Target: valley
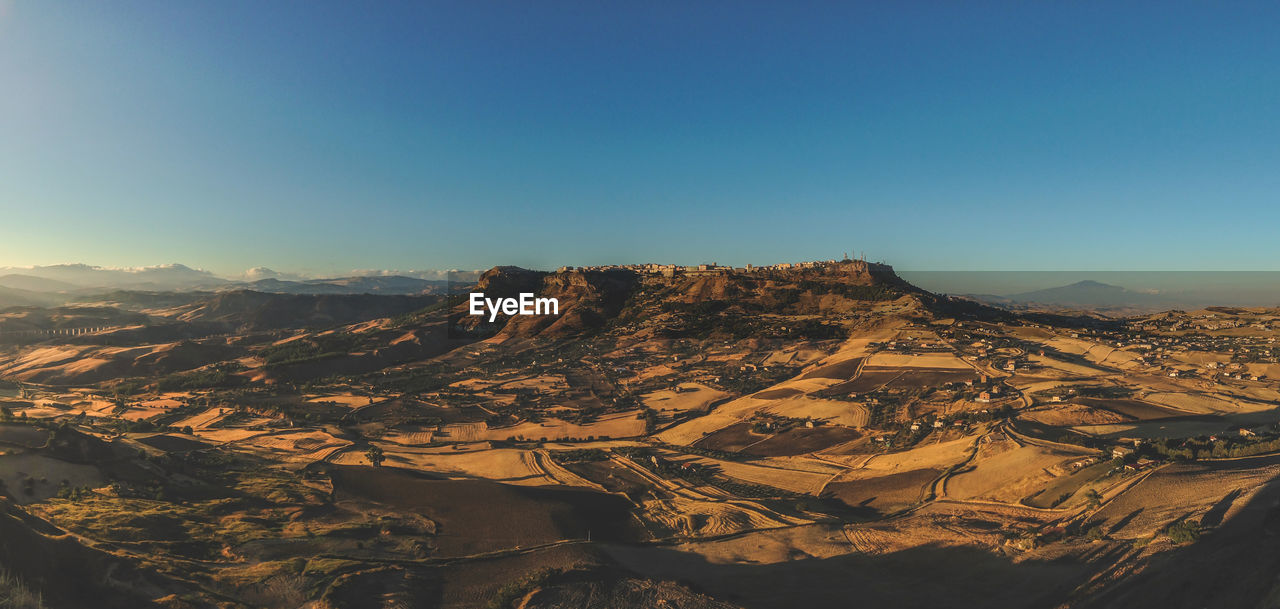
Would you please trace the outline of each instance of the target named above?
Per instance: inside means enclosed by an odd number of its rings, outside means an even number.
[[[757,268],[594,267],[545,272],[499,266],[479,276],[473,289],[500,298],[557,299],[559,315],[468,314],[466,294],[270,294],[256,291],[114,293],[90,303],[0,309],[0,536],[0,565],[44,595],[49,606],[160,607],[569,607],[603,595],[617,607],[938,606],[966,607],[1163,606],[1174,588],[1183,599],[1232,599],[1237,607],[1275,593],[1267,584],[1227,592],[1220,584],[1237,565],[1197,558],[1232,539],[1241,556],[1270,542],[1280,459],[1280,309],[1214,308],[1120,317],[1006,310],[926,292],[900,279],[889,266],[848,260]],[[1210,575],[1173,583],[1164,575],[1192,566]]]

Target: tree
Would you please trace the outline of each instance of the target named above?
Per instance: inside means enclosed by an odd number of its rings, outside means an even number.
[[[1085,491],[1085,496],[1089,509],[1095,509],[1101,506],[1102,497],[1098,491],[1092,488]]]
[[[383,451],[379,446],[372,446],[365,452],[365,456],[374,467],[380,467],[385,458]]]
[[[0,421],[10,421],[13,419],[13,415],[12,410],[8,407],[0,407]]]

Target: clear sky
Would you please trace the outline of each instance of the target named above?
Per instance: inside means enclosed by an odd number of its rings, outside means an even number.
[[[0,266],[80,262],[121,267],[179,262],[231,275],[251,266],[317,272],[359,268],[478,268],[507,263],[539,267],[637,261],[751,263],[830,258],[857,251],[907,269],[1280,269],[1280,3],[1084,2],[552,2],[466,0],[457,2],[103,2],[0,0]]]

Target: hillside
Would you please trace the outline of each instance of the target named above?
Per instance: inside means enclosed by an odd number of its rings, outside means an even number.
[[[96,296],[92,305],[18,308],[1,312],[0,403],[0,479],[11,517],[0,529],[38,559],[0,556],[0,563],[56,606],[75,606],[83,594],[134,594],[163,607],[360,607],[379,602],[463,609],[590,606],[770,609],[797,606],[936,606],[939,597],[956,607],[1166,606],[1182,597],[1257,605],[1270,593],[1264,580],[1231,577],[1248,554],[1270,560],[1248,531],[1266,531],[1280,460],[1279,310],[1221,307],[1120,318],[1006,310],[919,290],[885,265],[835,261],[748,269],[646,265],[541,271],[499,266],[482,273],[473,289],[491,298],[529,293],[560,302],[555,315],[472,317],[465,295],[117,292]],[[85,576],[99,588],[60,588]]]
[[[64,299],[50,294],[10,287],[0,286],[0,310],[12,307],[44,306],[62,303]]]
[[[386,296],[334,294],[313,295],[307,294],[269,294],[244,290],[217,293],[209,298],[170,312],[177,319],[184,322],[214,322],[249,330],[273,328],[291,328],[324,325],[336,325],[403,314],[428,306],[438,299],[433,296]]]
[[[74,284],[35,276],[12,273],[0,276],[0,287],[36,292],[61,292],[73,290],[79,287]]]

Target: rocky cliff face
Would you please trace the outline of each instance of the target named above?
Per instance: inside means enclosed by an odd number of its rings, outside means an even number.
[[[515,298],[521,293],[536,293],[541,289],[544,278],[551,274],[546,272],[526,269],[514,266],[497,266],[483,273],[478,281],[476,290],[485,293],[488,298]]]
[[[639,283],[639,275],[627,270],[587,271],[576,270],[545,275],[535,293],[542,298],[556,298],[559,305],[559,314],[552,316],[515,316],[506,324],[499,336],[507,337],[533,337],[556,338],[600,327],[616,316]]]
[[[896,276],[891,267],[858,261],[846,261],[816,267],[751,271],[727,270],[714,272],[680,273],[672,277],[645,275],[625,269],[597,270],[574,270],[550,273],[511,267],[495,267],[482,275],[476,289],[488,298],[517,298],[520,293],[533,293],[539,298],[556,298],[560,306],[558,315],[497,316],[498,339],[525,338],[558,338],[602,327],[627,309],[629,317],[657,315],[676,306],[718,303],[721,308],[737,307],[740,311],[815,314],[845,312],[868,301],[892,299],[918,290]],[[469,315],[465,303],[460,306],[456,324],[469,329],[482,328],[488,319]]]

